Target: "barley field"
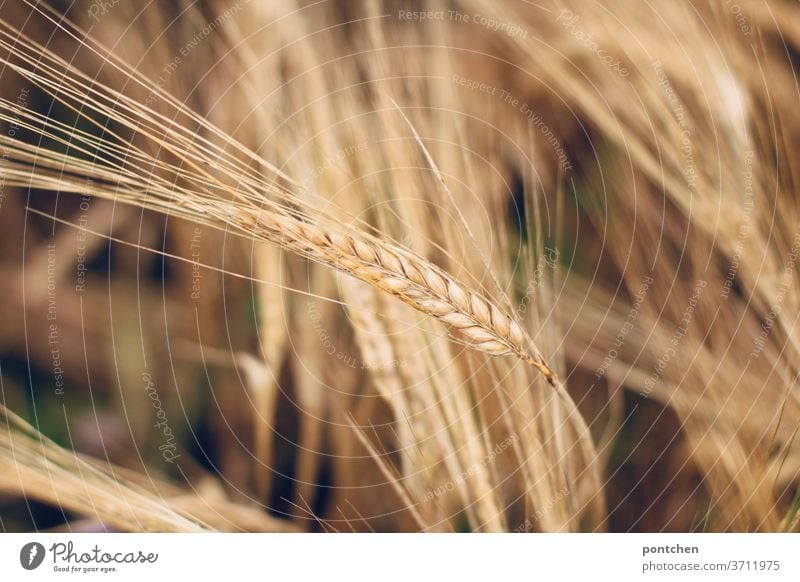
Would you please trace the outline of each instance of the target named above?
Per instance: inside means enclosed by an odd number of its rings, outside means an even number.
[[[0,532],[800,532],[800,169],[800,80],[800,4],[783,0],[637,1],[153,0],[6,0],[0,11]]]

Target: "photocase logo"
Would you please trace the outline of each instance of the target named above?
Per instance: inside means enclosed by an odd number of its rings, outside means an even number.
[[[23,546],[20,552],[20,562],[23,568],[27,570],[33,570],[40,566],[45,557],[45,549],[43,545],[37,542],[30,542]]]

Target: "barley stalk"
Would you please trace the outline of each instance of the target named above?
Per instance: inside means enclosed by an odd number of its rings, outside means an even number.
[[[86,194],[133,205],[223,229],[233,228],[240,234],[275,244],[355,277],[399,298],[421,312],[432,316],[446,324],[452,335],[474,349],[493,356],[515,355],[542,372],[550,383],[554,383],[555,373],[548,367],[533,341],[520,324],[485,297],[463,286],[443,271],[424,259],[389,243],[356,230],[304,221],[291,214],[273,209],[260,209],[219,199],[193,196],[191,192],[162,192],[151,183],[149,188],[136,189],[118,184],[111,188],[86,181],[83,177],[76,179],[46,171],[41,157],[37,168],[20,162],[22,157],[15,156],[14,139],[1,139],[8,147],[9,159],[17,159],[2,171],[6,184]],[[70,164],[65,155],[59,163],[62,168]]]
[[[104,140],[0,98],[0,120],[14,123],[46,140],[68,146],[70,154],[0,135],[0,144],[7,148],[1,175],[8,185],[91,195],[147,209],[276,244],[373,285],[446,324],[452,335],[477,351],[495,356],[514,355],[541,371],[553,386],[556,378],[523,326],[484,296],[464,286],[426,260],[348,223],[351,217],[337,217],[335,211],[323,212],[290,191],[296,182],[229,137],[222,146],[177,124],[109,87],[99,84],[87,85],[81,72],[52,52],[28,40],[9,45],[9,33],[0,27],[0,57],[0,61],[96,126],[105,127],[111,119],[131,130],[132,136],[113,135]],[[179,113],[196,121],[214,136],[222,132],[180,104],[175,106]],[[256,160],[263,173],[254,173],[252,167],[230,152],[244,152],[251,163]],[[162,156],[156,158],[140,143],[152,145]]]
[[[250,217],[248,230],[262,238],[353,276],[397,297],[424,314],[430,315],[446,324],[452,335],[474,349],[493,356],[515,355],[543,373],[552,385],[556,374],[548,367],[533,341],[520,324],[485,297],[465,287],[426,260],[400,248],[365,234],[337,230],[328,225],[323,226],[270,212],[266,219],[255,214]]]

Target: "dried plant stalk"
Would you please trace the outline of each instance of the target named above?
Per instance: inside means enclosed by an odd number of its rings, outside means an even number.
[[[253,226],[253,230],[268,239],[353,276],[397,297],[421,312],[432,316],[446,324],[456,337],[475,349],[494,356],[513,354],[541,371],[552,384],[556,375],[546,364],[531,338],[516,321],[483,296],[463,286],[426,260],[372,237],[336,232],[317,225],[296,221],[285,220]]]
[[[18,495],[52,504],[66,510],[100,519],[102,524],[124,531],[184,532],[233,531],[294,531],[292,524],[265,515],[256,508],[236,504],[224,499],[206,500],[191,492],[165,483],[157,483],[152,476],[138,477],[132,471],[100,463],[61,447],[49,440],[17,415],[0,405],[0,493]]]
[[[127,138],[110,134],[103,140],[0,98],[0,120],[11,121],[46,140],[65,145],[75,154],[66,154],[2,134],[0,144],[8,149],[2,175],[8,185],[91,195],[136,206],[275,244],[350,275],[397,297],[418,310],[445,323],[454,336],[472,348],[493,356],[514,355],[541,371],[553,386],[556,378],[532,340],[520,324],[483,295],[465,287],[430,262],[402,248],[348,224],[350,218],[321,210],[289,190],[297,183],[244,146],[227,137],[223,147],[172,122],[164,126],[165,117],[109,87],[98,84],[88,85],[83,74],[47,49],[23,37],[13,45],[1,39],[10,35],[0,27],[1,62],[92,123],[104,127],[114,120],[132,132]],[[214,136],[223,132],[178,103],[176,112],[197,122]],[[120,70],[160,95],[167,104],[170,96],[139,78],[122,63],[116,63]],[[155,158],[139,142],[153,146],[163,157]],[[251,162],[247,165],[230,152],[242,152]],[[253,160],[263,172],[253,173]],[[80,158],[80,154],[91,157],[92,163]]]

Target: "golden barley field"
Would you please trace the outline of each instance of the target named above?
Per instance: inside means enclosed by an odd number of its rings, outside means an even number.
[[[800,4],[782,0],[643,1],[511,0],[152,0],[10,0],[0,6],[0,532],[800,532],[800,162]]]

